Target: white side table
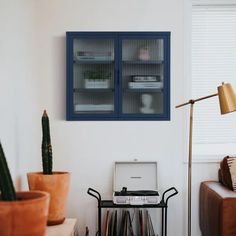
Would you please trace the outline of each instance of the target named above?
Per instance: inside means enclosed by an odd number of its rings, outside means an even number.
[[[73,218],[66,218],[63,224],[52,226],[47,226],[46,233],[46,235],[44,236],[76,236],[77,234],[77,220]]]

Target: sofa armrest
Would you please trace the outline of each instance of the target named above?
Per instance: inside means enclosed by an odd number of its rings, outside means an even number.
[[[236,193],[229,189],[225,187],[220,183],[215,181],[207,181],[201,183],[200,188],[200,210],[199,214],[200,218],[200,228],[203,236],[236,236]]]

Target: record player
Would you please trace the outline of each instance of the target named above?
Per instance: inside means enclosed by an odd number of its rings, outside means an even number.
[[[115,162],[115,165],[113,181],[113,202],[116,204],[144,205],[147,204],[158,204],[159,202],[158,184],[157,171],[157,162],[141,162],[136,161],[132,162]]]

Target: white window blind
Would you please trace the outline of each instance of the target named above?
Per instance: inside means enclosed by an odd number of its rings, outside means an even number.
[[[196,98],[216,93],[217,91],[217,86],[224,82],[230,82],[236,91],[236,5],[225,6],[223,5],[214,5],[200,6],[192,6],[192,93],[192,97]],[[224,115],[220,115],[220,111],[218,97],[215,97],[196,103],[194,107],[194,121],[193,144],[220,144],[236,143],[236,112]]]

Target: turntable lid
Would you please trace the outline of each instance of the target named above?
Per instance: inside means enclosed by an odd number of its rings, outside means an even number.
[[[157,166],[157,162],[141,162],[136,161],[132,162],[115,162],[114,174],[113,181],[113,190],[116,191],[121,191],[123,187],[127,187],[127,190],[131,191],[142,190],[158,190]]]

